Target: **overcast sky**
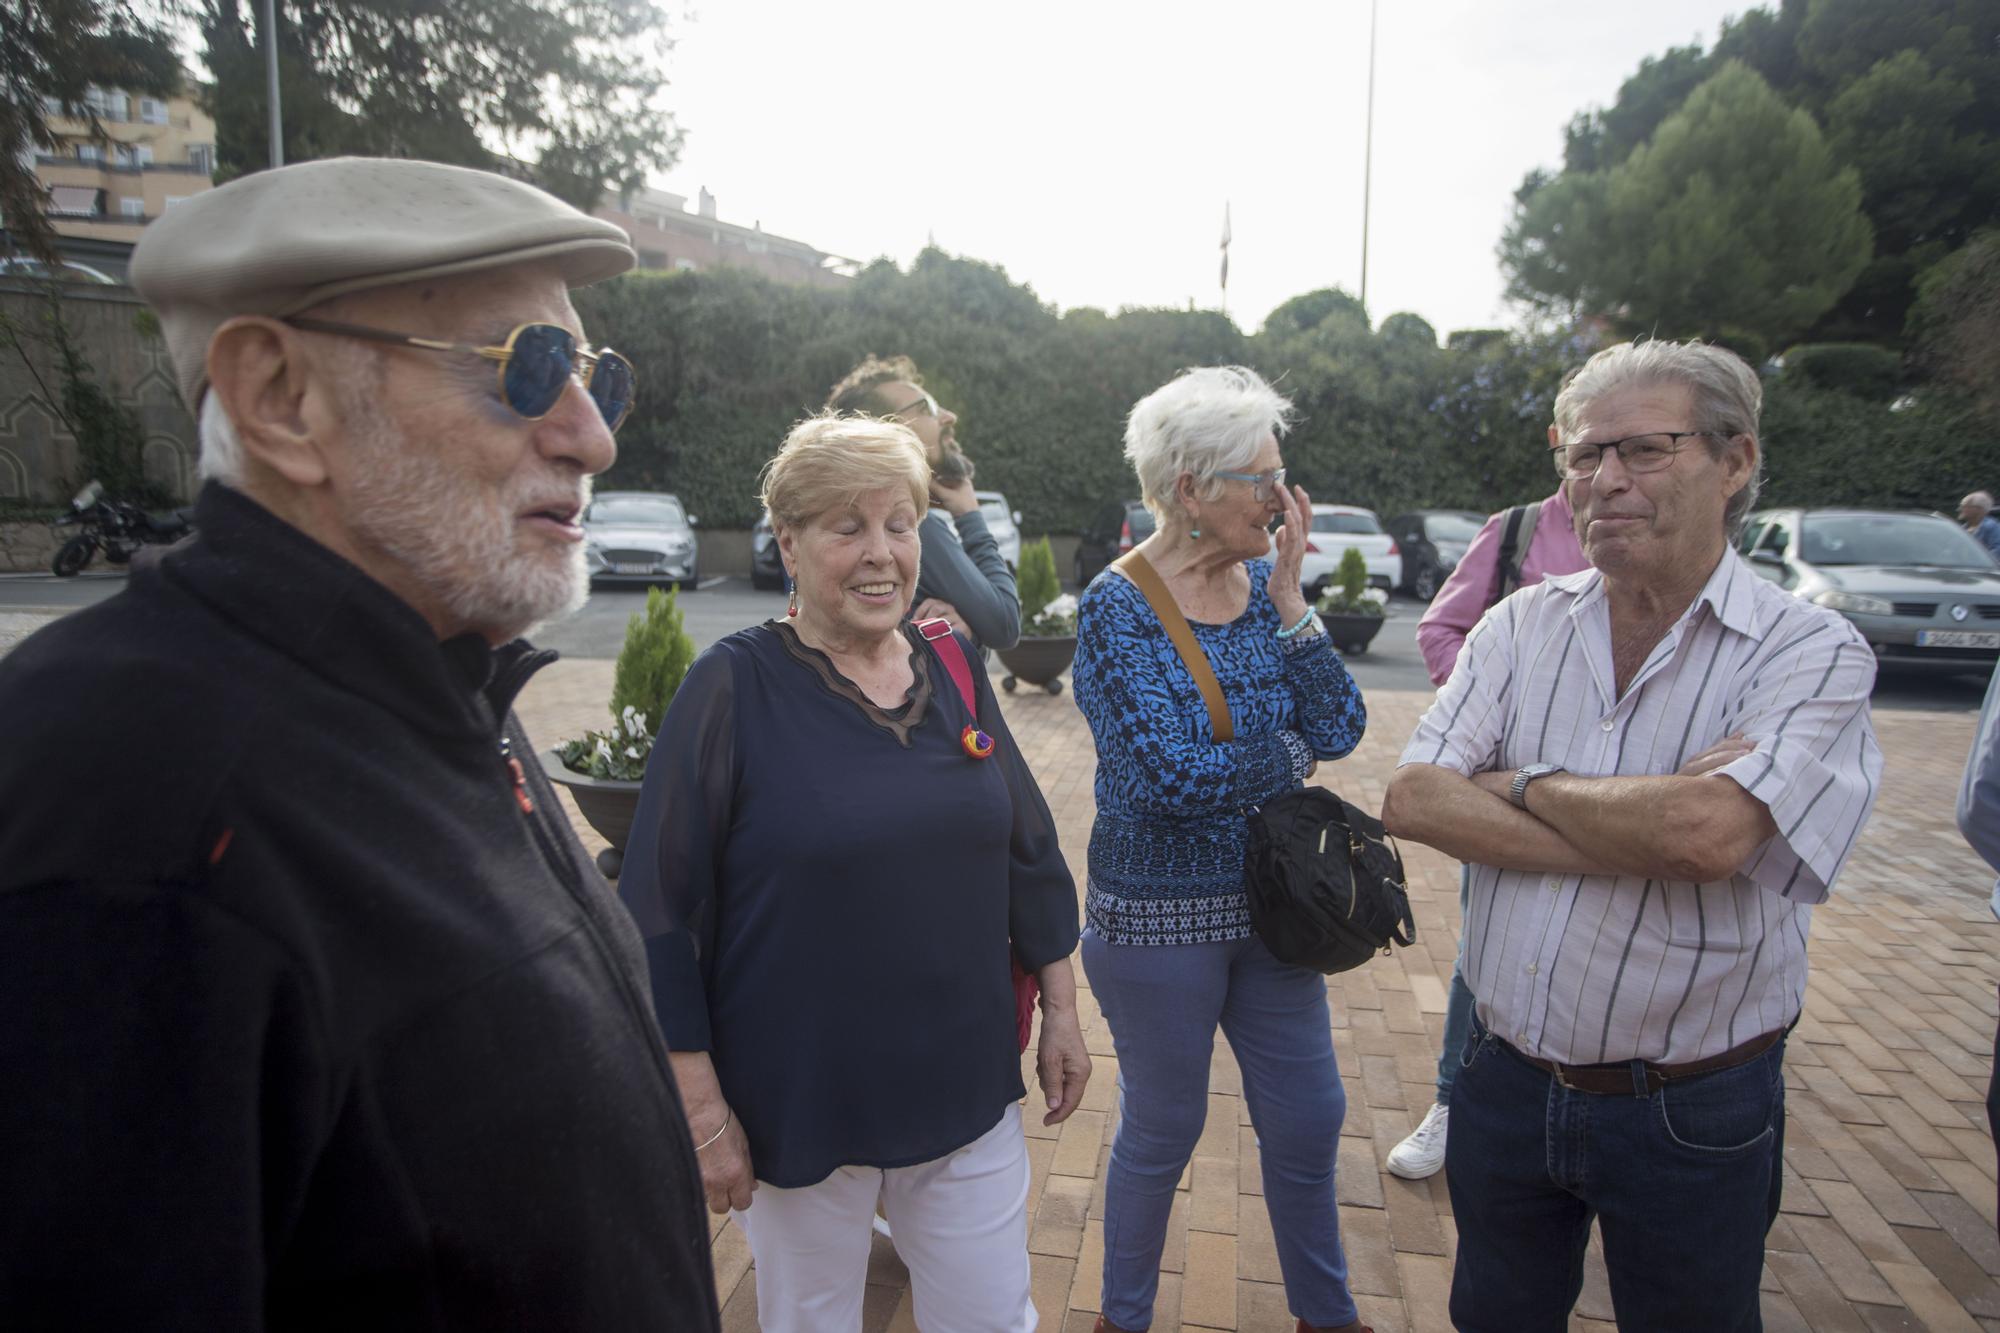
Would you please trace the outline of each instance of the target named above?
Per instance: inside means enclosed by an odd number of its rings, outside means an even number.
[[[1248,330],[1287,297],[1328,285],[1359,291],[1369,12],[1368,0],[1234,0],[1220,4],[1029,0],[973,5],[930,1],[694,0],[700,11],[679,26],[668,97],[687,135],[682,162],[655,183],[692,197],[704,184],[718,196],[720,215],[854,258],[910,262],[932,234],[944,251],[996,263],[1060,308],[1216,304],[1224,201],[1232,210],[1228,311]],[[1517,185],[1531,167],[1559,164],[1564,123],[1579,109],[1606,104],[1643,57],[1693,40],[1712,45],[1720,20],[1752,6],[1715,0],[1384,0],[1379,13],[1368,300],[1375,318],[1410,309],[1446,331],[1510,322],[1494,252]]]

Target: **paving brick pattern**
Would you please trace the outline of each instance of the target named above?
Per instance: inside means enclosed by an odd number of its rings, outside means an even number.
[[[1788,1051],[1784,1211],[1769,1237],[1763,1292],[1768,1330],[2000,1330],[2000,1237],[1996,1237],[1996,1164],[1982,1105],[1992,1061],[2000,932],[1986,905],[1992,875],[1961,841],[1952,822],[1955,793],[1974,719],[1970,713],[1879,712],[1874,721],[1888,759],[1881,799],[1831,902],[1815,913],[1809,1000]],[[1416,946],[1329,981],[1333,1035],[1348,1095],[1337,1188],[1353,1286],[1364,1317],[1381,1333],[1444,1331],[1456,1233],[1443,1176],[1407,1183],[1380,1170],[1388,1151],[1428,1109],[1457,930],[1457,867],[1440,853],[1405,847],[1420,940]],[[1255,1145],[1230,1049],[1218,1036],[1211,1074],[1208,1124],[1175,1199],[1154,1329],[1291,1330],[1259,1178]],[[1115,1061],[1109,1035],[1086,988],[1079,1003],[1096,1070],[1081,1110],[1056,1129],[1027,1116],[1032,1179],[1030,1241],[1036,1302],[1044,1330],[1088,1331],[1099,1300],[1104,1169],[1115,1121]],[[1006,700],[1007,717],[1056,814],[1066,852],[1080,879],[1093,808],[1091,739],[1070,698],[1022,693]],[[1369,735],[1354,755],[1318,774],[1352,800],[1374,808],[1428,694],[1371,692]],[[530,685],[521,710],[539,746],[600,723],[610,684],[610,662],[560,662]],[[734,1224],[714,1223],[714,1259],[728,1330],[756,1328],[749,1249]],[[869,1330],[914,1330],[906,1273],[889,1242],[875,1240],[864,1323]],[[1614,1328],[1604,1268],[1594,1243],[1573,1329]]]

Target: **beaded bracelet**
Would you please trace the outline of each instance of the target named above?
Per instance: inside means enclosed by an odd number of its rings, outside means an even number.
[[[1287,640],[1297,635],[1306,629],[1314,621],[1315,613],[1313,609],[1309,607],[1302,618],[1296,623],[1286,628],[1282,628],[1276,631],[1276,638],[1280,640]]]

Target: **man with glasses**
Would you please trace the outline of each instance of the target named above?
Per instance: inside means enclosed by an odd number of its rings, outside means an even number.
[[[1450,1312],[1459,1330],[1561,1329],[1580,1289],[1590,1222],[1599,1221],[1618,1323],[1636,1329],[1756,1328],[1765,1233],[1778,1213],[1784,1110],[1781,1056],[1804,997],[1811,905],[1826,899],[1871,807],[1883,764],[1867,714],[1875,659],[1848,621],[1755,577],[1732,543],[1759,489],[1761,388],[1751,368],[1720,347],[1654,341],[1606,348],[1570,376],[1556,399],[1550,456],[1566,488],[1589,570],[1550,577],[1493,608],[1469,634],[1454,672],[1421,722],[1385,795],[1384,823],[1472,866],[1462,970],[1477,1002],[1452,1093],[1445,1171],[1460,1235]]]
[[[908,426],[924,445],[932,467],[931,512],[918,527],[921,545],[918,586],[911,616],[919,620],[942,616],[983,647],[1012,648],[1020,634],[1017,585],[982,514],[972,483],[973,465],[956,444],[956,415],[940,406],[922,384],[915,366],[908,357],[869,358],[858,365],[831,391],[826,408],[890,418]]]
[[[422,162],[340,158],[257,173],[190,200],[147,228],[132,260],[133,285],[156,311],[203,442],[196,537],[135,568],[123,592],[41,631],[0,661],[0,710],[11,730],[0,766],[0,1011],[6,1189],[0,1192],[0,1308],[19,1326],[165,1329],[457,1327],[490,1330],[718,1327],[698,1164],[652,1009],[638,933],[580,847],[510,705],[549,655],[518,636],[581,603],[587,586],[578,519],[636,389],[631,365],[585,340],[567,292],[633,265],[624,234],[527,185],[486,173]]]

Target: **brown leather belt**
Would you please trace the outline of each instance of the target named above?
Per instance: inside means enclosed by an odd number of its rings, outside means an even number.
[[[1631,1061],[1584,1065],[1566,1065],[1533,1057],[1502,1041],[1510,1053],[1524,1062],[1547,1073],[1566,1089],[1601,1095],[1638,1095]],[[1766,1052],[1788,1032],[1790,1026],[1762,1034],[1715,1056],[1691,1062],[1665,1065],[1644,1061],[1645,1095],[1657,1093],[1666,1083],[1729,1069],[1747,1063]]]

